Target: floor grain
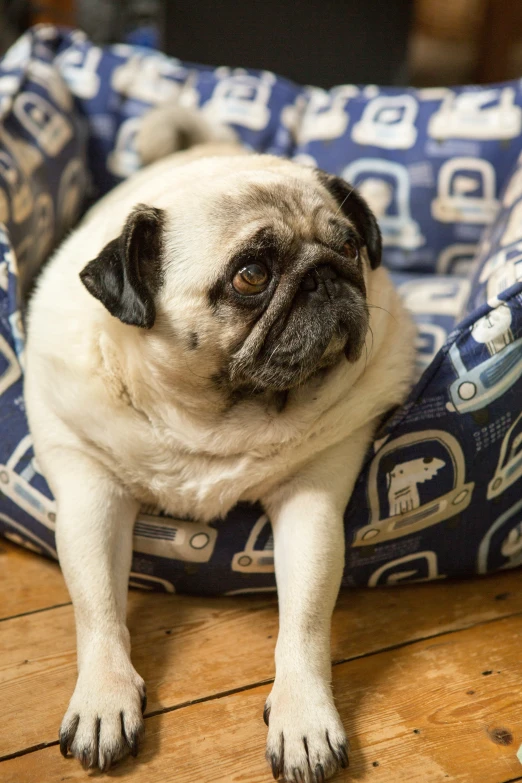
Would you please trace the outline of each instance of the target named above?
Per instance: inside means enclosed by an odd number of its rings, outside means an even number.
[[[416,782],[501,783],[522,779],[522,766],[515,756],[522,739],[522,595],[519,571],[458,583],[441,583],[342,593],[336,610],[333,626],[334,693],[352,744],[351,771],[339,775],[334,781]],[[273,675],[273,649],[277,632],[277,611],[273,597],[208,599],[130,592],[129,615],[135,666],[148,683],[149,699],[146,739],[139,760],[129,760],[102,777],[154,783],[267,783],[272,778],[264,760],[265,728],[260,715]],[[73,614],[60,572],[54,564],[1,542],[0,565],[0,704],[0,782],[27,783],[86,780],[90,777],[75,761],[62,759],[56,746],[56,731],[74,684],[75,664]]]

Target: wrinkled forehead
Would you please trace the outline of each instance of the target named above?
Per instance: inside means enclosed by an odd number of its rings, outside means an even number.
[[[239,182],[237,188],[225,191],[217,196],[211,209],[212,215],[217,222],[224,246],[228,247],[246,240],[261,228],[270,231],[283,243],[296,239],[303,241],[321,241],[331,228],[331,221],[336,211],[336,204],[320,183],[312,178],[308,181],[286,177],[276,177],[272,175],[257,181]],[[346,222],[341,214],[339,222]]]
[[[191,288],[209,286],[221,276],[232,258],[258,236],[270,237],[272,249],[280,253],[290,253],[302,242],[317,242],[327,244],[338,240],[349,225],[338,204],[312,172],[274,171],[242,171],[225,174],[221,171],[207,183],[195,182],[184,193],[172,213],[166,238],[167,262],[171,274]]]

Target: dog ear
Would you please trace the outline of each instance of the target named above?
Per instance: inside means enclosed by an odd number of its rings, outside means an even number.
[[[154,296],[161,283],[161,256],[163,240],[163,227],[165,218],[163,210],[139,204],[129,215],[120,236],[108,243],[97,258],[89,262],[80,274],[81,280],[91,295],[98,299],[110,313],[124,323],[150,329],[154,324],[156,314]]]
[[[335,199],[344,215],[351,220],[365,245],[372,270],[376,268],[381,264],[382,248],[382,242],[381,233],[376,218],[366,202],[354,188],[341,178],[319,170],[319,175],[322,183]]]

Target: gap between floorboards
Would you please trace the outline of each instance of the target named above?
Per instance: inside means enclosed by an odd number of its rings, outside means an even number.
[[[4,617],[0,617],[0,622],[3,622],[35,614],[49,611],[55,609],[61,608],[72,605],[72,601],[57,604],[17,614]]]
[[[485,620],[456,629],[449,630],[427,635],[420,638],[399,643],[373,651],[352,656],[348,658],[333,661],[332,666],[342,665],[361,658],[372,657],[380,654],[407,647],[432,639],[447,635],[452,635],[481,626],[490,624],[522,615],[521,611],[506,616]],[[224,691],[155,710],[145,714],[144,718],[146,719],[176,711],[198,704],[220,699],[259,687],[273,682],[273,678],[268,678]],[[55,740],[28,747],[7,755],[0,757],[0,763],[59,744],[59,740]],[[522,777],[518,777],[501,783],[516,783],[522,781]]]

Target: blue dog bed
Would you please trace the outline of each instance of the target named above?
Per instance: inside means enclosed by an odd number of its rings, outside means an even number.
[[[0,534],[55,559],[55,503],[35,460],[26,421],[22,388],[24,357],[21,297],[35,271],[86,206],[140,166],[133,142],[142,116],[150,106],[166,99],[199,106],[209,119],[231,124],[247,146],[309,163],[345,177],[360,188],[378,215],[384,238],[384,258],[418,323],[418,380],[405,404],[384,421],[366,460],[345,516],[346,548],[345,586],[375,585],[469,575],[513,567],[522,562],[522,90],[520,81],[485,87],[415,90],[343,86],[328,91],[299,87],[270,73],[186,65],[145,49],[123,45],[102,49],[92,45],[83,34],[45,26],[32,29],[0,61]],[[223,520],[206,527],[196,521],[141,514],[136,524],[131,585],[203,594],[229,594],[273,589],[275,584],[270,523],[259,506],[239,505]]]

